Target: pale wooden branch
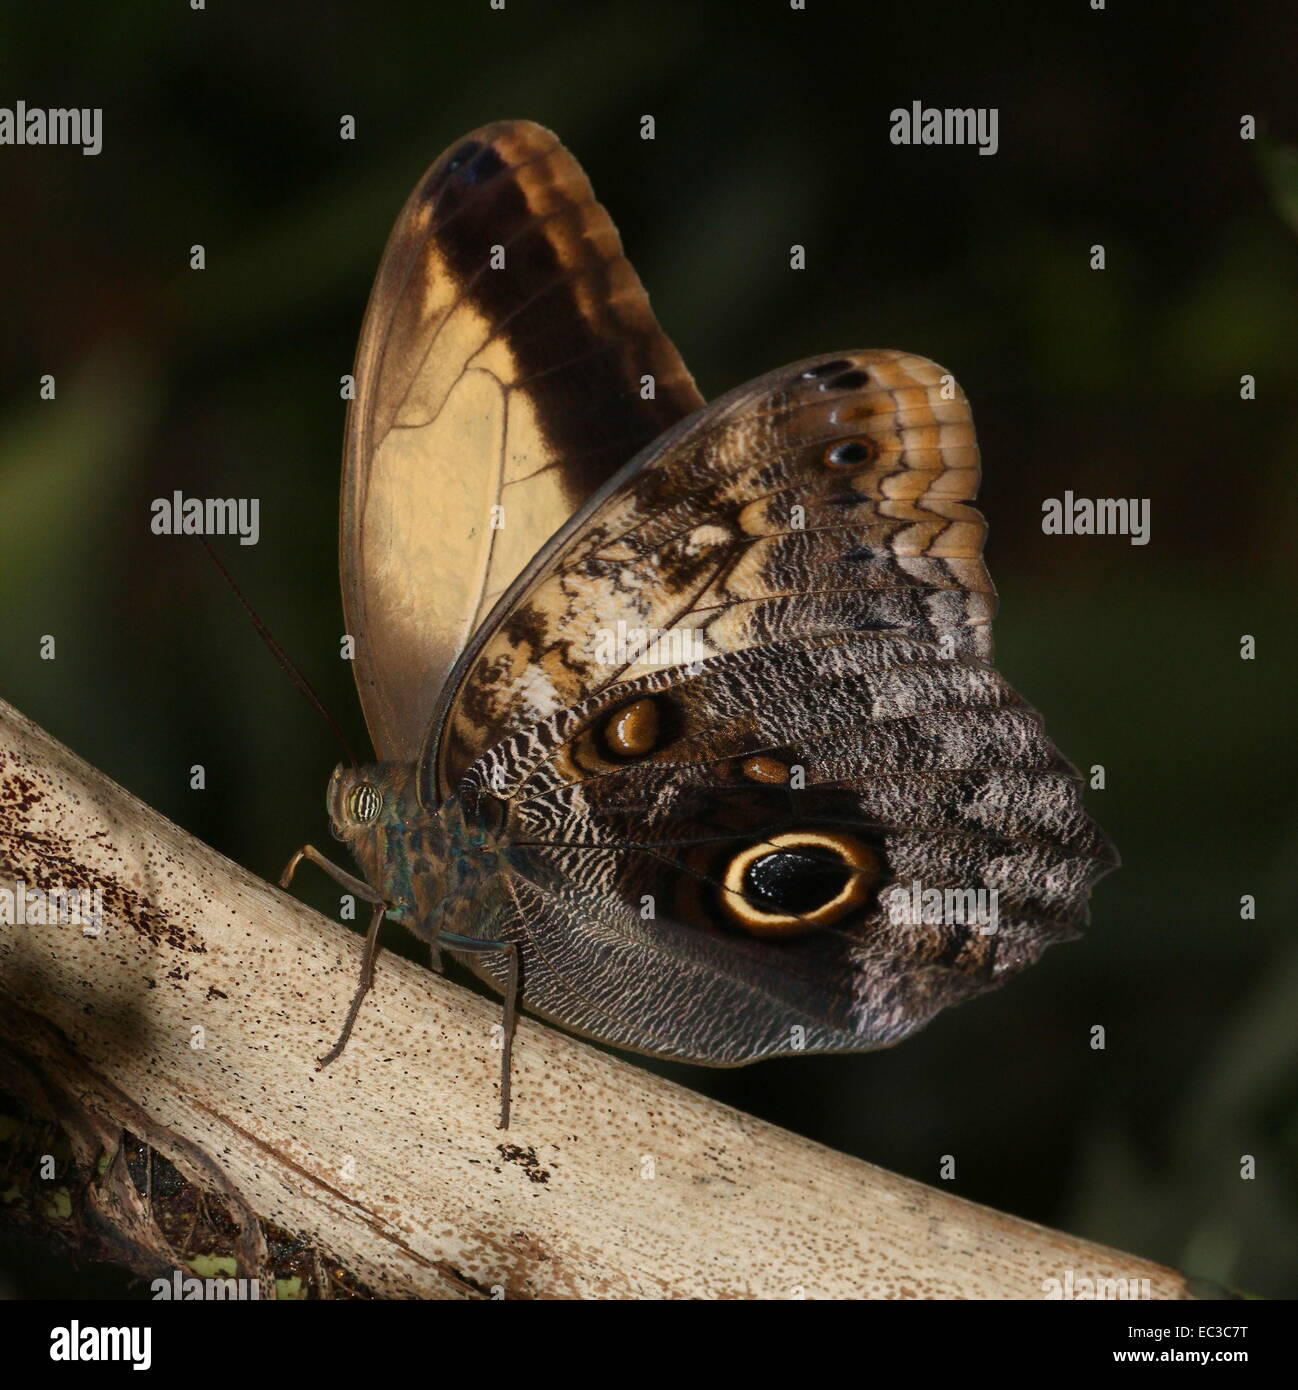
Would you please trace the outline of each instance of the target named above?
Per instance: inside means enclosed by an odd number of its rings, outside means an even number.
[[[1153,1298],[1187,1297],[1184,1279],[1168,1269],[958,1199],[785,1133],[525,1019],[517,1036],[513,1127],[502,1135],[497,1122],[496,1009],[420,967],[386,953],[346,1054],[324,1073],[314,1066],[344,1016],[356,975],[360,938],[246,872],[157,815],[0,702],[0,886],[100,887],[105,912],[100,936],[74,925],[0,925],[0,1083],[68,1128],[95,1176],[87,1196],[137,1270],[163,1269],[174,1249],[150,1230],[151,1206],[114,1147],[123,1128],[151,1144],[239,1224],[240,1274],[268,1273],[267,1230],[299,1237],[337,1276],[381,1297],[791,1298],[1042,1298],[1047,1279],[1148,1279]]]

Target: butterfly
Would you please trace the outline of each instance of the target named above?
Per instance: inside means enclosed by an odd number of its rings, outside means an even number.
[[[458,141],[432,165],[403,207],[383,256],[361,332],[344,452],[340,546],[344,608],[375,765],[335,769],[327,798],[332,828],[363,870],[359,879],[306,845],[284,874],[310,859],[374,907],[359,986],[332,1061],[346,1042],[371,979],[379,924],[389,917],[468,964],[505,996],[500,1124],[509,1122],[509,1045],[520,1004],[571,1031],[626,1049],[721,1067],[788,1053],[855,1052],[898,1042],[946,1007],[997,986],[1085,924],[1090,886],[1118,860],[1082,806],[1080,776],[1045,736],[1040,718],[990,665],[995,592],[982,558],[986,524],[973,505],[980,464],[968,402],[950,374],[926,358],[891,349],[829,353],[771,372],[707,404],[655,318],[614,226],[575,159],[547,129],[513,120],[489,125]]]

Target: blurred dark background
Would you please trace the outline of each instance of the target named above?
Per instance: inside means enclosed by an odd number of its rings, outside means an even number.
[[[172,493],[261,498],[261,544],[222,551],[248,595],[359,745],[367,743],[348,665],[338,660],[337,489],[344,406],[337,393],[390,222],[424,167],[462,132],[491,119],[523,115],[552,126],[586,166],[670,332],[709,398],[780,363],[841,347],[902,346],[955,370],[972,400],[983,446],[990,566],[1002,594],[998,662],[1077,764],[1105,766],[1108,787],[1087,797],[1126,861],[1095,893],[1092,930],[1003,991],[956,1010],[898,1049],[864,1057],[793,1059],[726,1074],[676,1068],[683,1082],[805,1134],[931,1184],[949,1152],[961,1195],[1267,1296],[1298,1294],[1298,950],[1295,946],[1294,536],[1298,530],[1298,160],[1298,10],[1254,4],[1019,4],[698,3],[464,3],[216,5],[137,3],[5,7],[0,23],[0,104],[103,106],[104,150],[0,148],[0,520],[0,695],[166,815],[270,879],[301,842],[329,843],[323,800],[336,745],[274,665],[195,544],[150,535],[149,501]],[[889,110],[912,103],[1000,108],[1000,152],[891,146]],[[1064,493],[1151,498],[1152,542],[1042,536],[1041,500]],[[0,1281],[10,1294],[121,1293],[128,1280],[110,1269],[75,1270],[13,1241],[0,1245]],[[304,895],[336,911],[335,892],[304,876]],[[194,762],[209,768],[206,792],[187,789]],[[58,635],[57,661],[36,657],[44,633]],[[791,243],[807,246],[807,270],[788,270]],[[55,403],[37,398],[45,372],[59,381]],[[194,242],[207,247],[207,270],[187,268]],[[1243,893],[1257,895],[1257,920],[1239,919]],[[357,140],[339,140],[341,115],[356,116]],[[1256,1155],[1257,1178],[1240,1180],[1240,1154]],[[1257,117],[1259,139],[1240,140],[1242,115]],[[1107,270],[1088,268],[1093,243],[1106,246]],[[1243,373],[1257,377],[1257,400],[1239,399]],[[638,138],[644,113],[657,118],[657,141]],[[1257,660],[1239,660],[1244,633],[1257,637]]]

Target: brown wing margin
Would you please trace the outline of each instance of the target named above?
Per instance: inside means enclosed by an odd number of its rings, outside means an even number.
[[[376,752],[385,761],[415,757],[443,679],[484,614],[552,533],[638,450],[703,403],[679,355],[659,327],[613,224],[578,164],[552,133],[528,121],[487,125],[455,144],[434,163],[409,198],[394,227],[369,302],[356,359],[357,396],[349,411],[344,458],[340,558],[347,629],[356,641],[356,679]]]

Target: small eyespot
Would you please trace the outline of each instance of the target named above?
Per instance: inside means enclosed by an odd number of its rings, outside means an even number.
[[[801,373],[801,379],[812,380],[833,374],[848,368],[853,364],[844,358],[835,360],[810,368]]]
[[[777,759],[763,755],[755,755],[743,761],[742,768],[743,775],[753,781],[769,784],[785,784],[789,778],[789,768]]]
[[[653,694],[634,699],[597,716],[578,733],[566,747],[565,757],[570,775],[576,780],[604,772],[610,768],[650,756],[672,743],[684,731],[683,713],[674,700],[663,694]]]
[[[860,370],[854,370],[846,372],[823,385],[821,389],[848,390],[856,390],[868,384],[870,379],[868,373]]]
[[[646,697],[626,705],[609,716],[602,727],[602,734],[607,751],[616,758],[633,758],[645,756],[657,746],[661,731],[660,711],[656,700]]]
[[[472,186],[482,183],[506,168],[505,162],[493,147],[476,141],[469,141],[457,148],[445,162],[437,166],[422,190],[422,198],[425,203],[441,206],[444,196],[454,200],[471,190]]]
[[[360,782],[351,790],[348,800],[348,810],[352,819],[359,824],[369,824],[377,819],[382,808],[383,798],[381,791],[371,783]]]
[[[857,466],[873,461],[878,451],[876,442],[868,438],[855,437],[840,441],[826,449],[822,459],[826,465],[832,467],[848,467]]]

